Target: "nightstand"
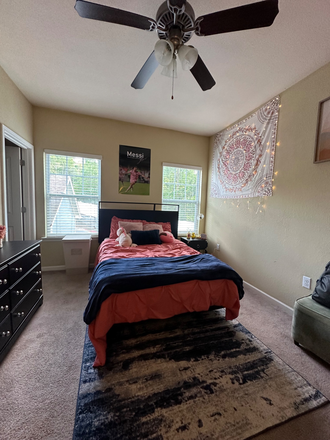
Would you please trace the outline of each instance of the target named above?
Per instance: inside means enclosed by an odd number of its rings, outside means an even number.
[[[206,249],[208,245],[208,244],[207,240],[199,238],[192,238],[188,240],[188,238],[186,237],[181,237],[181,241],[183,242],[194,249],[198,251],[205,251],[205,253],[207,252]]]

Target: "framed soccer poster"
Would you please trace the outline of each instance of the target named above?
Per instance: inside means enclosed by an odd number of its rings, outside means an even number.
[[[150,168],[151,150],[149,149],[123,145],[119,145],[119,193],[123,194],[144,195],[150,195]]]

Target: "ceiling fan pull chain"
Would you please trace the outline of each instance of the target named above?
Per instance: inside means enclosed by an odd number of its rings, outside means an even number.
[[[172,83],[172,96],[171,98],[173,101],[174,97],[174,62],[173,64],[173,68]]]

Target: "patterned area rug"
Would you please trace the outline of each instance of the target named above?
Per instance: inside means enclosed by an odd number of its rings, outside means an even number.
[[[95,355],[94,349],[87,335],[85,343],[73,439],[118,440],[148,439],[159,440],[201,440],[212,439],[243,440],[328,402],[326,398],[273,353],[237,321],[225,321],[223,310],[182,315],[169,319],[114,326],[109,335],[107,366],[97,369],[92,367]]]

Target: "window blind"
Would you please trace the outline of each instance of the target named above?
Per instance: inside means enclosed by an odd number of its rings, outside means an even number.
[[[198,217],[200,210],[201,173],[201,168],[187,167],[177,165],[163,164],[162,203],[171,203],[179,205],[179,219],[178,232],[180,235],[185,234],[189,231],[194,232],[198,235],[199,221]]]
[[[45,190],[46,198],[45,202],[46,218],[46,233],[48,237],[61,236],[69,234],[76,234],[89,233],[93,235],[98,235],[98,204],[100,196],[101,161],[99,158],[75,156],[70,153],[66,155],[58,153],[53,153],[45,152]]]

